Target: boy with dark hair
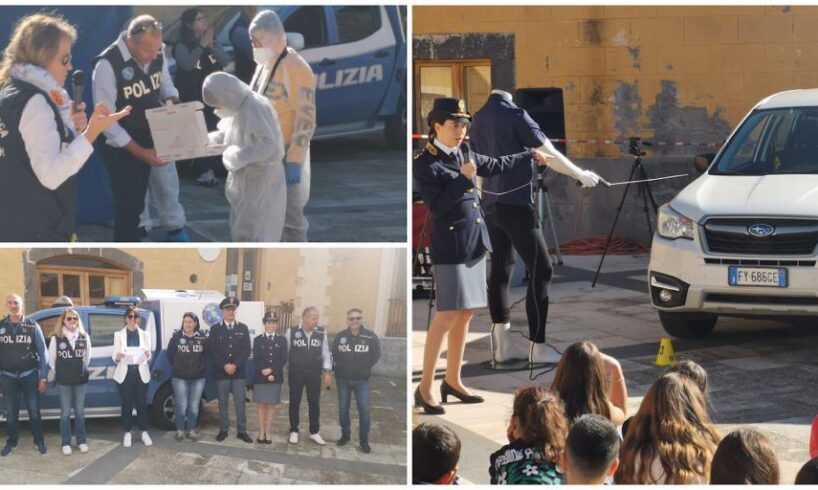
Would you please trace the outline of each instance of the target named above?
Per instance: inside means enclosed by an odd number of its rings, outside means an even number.
[[[457,484],[457,474],[461,448],[461,442],[455,432],[447,427],[429,423],[422,423],[414,429],[412,434],[413,442],[413,461],[412,476],[413,484]]]
[[[565,472],[568,484],[602,484],[614,474],[619,464],[618,456],[620,443],[620,438],[614,425],[607,418],[593,414],[587,414],[576,418],[568,434],[562,465]]]

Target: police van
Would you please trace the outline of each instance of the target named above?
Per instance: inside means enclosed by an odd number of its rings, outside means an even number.
[[[209,328],[223,320],[219,305],[225,295],[215,291],[161,290],[143,289],[144,298],[126,296],[106,297],[103,305],[72,307],[77,311],[90,338],[92,346],[85,412],[86,418],[119,417],[121,413],[121,401],[116,384],[113,379],[116,363],[112,360],[114,332],[124,329],[123,313],[126,306],[133,305],[139,307],[139,326],[150,334],[152,355],[150,362],[151,379],[147,396],[152,421],[159,428],[170,430],[175,427],[173,422],[174,406],[171,382],[171,369],[165,349],[173,333],[181,327],[183,314],[190,311],[199,316],[201,331],[207,333]],[[237,311],[237,321],[247,324],[251,337],[262,331],[263,303],[254,301],[242,301]],[[58,324],[60,315],[68,306],[55,306],[28,315],[39,324],[48,343]],[[41,394],[41,411],[43,419],[58,419],[60,415],[60,400],[57,388],[51,381],[45,394]],[[210,375],[212,368],[207,361],[206,375],[207,381],[202,400],[206,402],[217,398],[216,386]],[[5,398],[0,393],[0,420],[6,420]],[[252,360],[248,360],[247,372],[248,387],[253,383]],[[20,419],[28,419],[27,413],[21,410]]]
[[[406,148],[406,72],[407,55],[404,7],[377,5],[360,5],[354,6],[326,5],[276,6],[258,6],[258,10],[274,10],[282,20],[290,45],[308,62],[316,77],[317,128],[313,140],[383,131],[389,144],[396,148]],[[233,6],[218,15],[209,17],[209,24],[217,30],[216,39],[230,58],[234,58],[234,50],[229,38],[231,29],[240,17],[239,9]],[[171,47],[179,27],[177,22],[170,26],[165,40]]]

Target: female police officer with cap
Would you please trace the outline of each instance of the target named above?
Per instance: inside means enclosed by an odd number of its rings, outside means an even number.
[[[279,321],[277,316],[268,312],[263,316],[264,331],[253,340],[253,356],[255,368],[253,399],[258,405],[259,435],[255,442],[262,444],[272,444],[270,439],[275,408],[281,402],[281,392],[283,380],[283,369],[287,362],[287,355],[288,349],[286,339],[278,331]]]
[[[428,331],[425,345],[422,379],[415,393],[415,401],[426,413],[437,414],[444,413],[443,407],[433,402],[431,391],[432,379],[444,336],[448,334],[448,350],[446,374],[440,389],[441,398],[445,401],[450,394],[465,403],[480,403],[484,399],[469,393],[462,384],[460,373],[468,325],[475,309],[487,305],[486,291],[485,252],[492,250],[473,180],[476,174],[484,177],[495,175],[517,165],[528,165],[533,157],[543,166],[551,156],[535,149],[499,158],[492,158],[470,152],[467,145],[462,146],[471,117],[465,109],[464,101],[452,98],[438,98],[427,118],[430,128],[429,141],[423,151],[414,159],[413,172],[421,195],[434,218],[431,234],[431,253],[434,270],[437,311]]]

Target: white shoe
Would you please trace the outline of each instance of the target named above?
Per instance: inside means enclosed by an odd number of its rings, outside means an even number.
[[[320,435],[321,434],[318,433],[314,434],[310,434],[309,438],[314,442],[319,445],[323,446],[327,444],[326,443]]]
[[[537,343],[531,342],[530,347],[530,355],[529,362],[532,364],[558,364],[561,358],[561,355],[545,343]]]
[[[291,432],[289,436],[289,443],[292,444],[297,444],[299,439],[298,433],[296,432]]]
[[[123,446],[127,448],[131,447],[132,443],[132,435],[129,431],[124,434],[123,441]]]
[[[67,446],[62,446],[62,453],[67,456],[72,454],[72,449],[70,445],[65,445]]]
[[[152,446],[152,441],[147,431],[143,431],[141,437],[142,443],[146,446]]]
[[[527,359],[528,355],[524,351],[513,344],[510,323],[494,323],[491,327],[491,336],[492,358],[495,363],[502,363],[517,359],[522,360]]]
[[[89,451],[89,446],[86,444],[80,444],[79,447],[80,452],[83,453],[88,453]]]

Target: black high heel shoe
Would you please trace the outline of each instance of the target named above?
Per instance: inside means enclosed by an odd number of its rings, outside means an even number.
[[[440,415],[445,413],[445,409],[440,405],[433,405],[429,404],[423,399],[421,395],[418,387],[414,394],[415,406],[419,406],[423,408],[424,412],[431,415]]]
[[[457,391],[445,381],[443,381],[440,388],[441,399],[443,403],[447,403],[448,395],[451,395],[458,399],[465,404],[470,404],[481,403],[485,401],[481,396],[475,395],[470,395]]]

